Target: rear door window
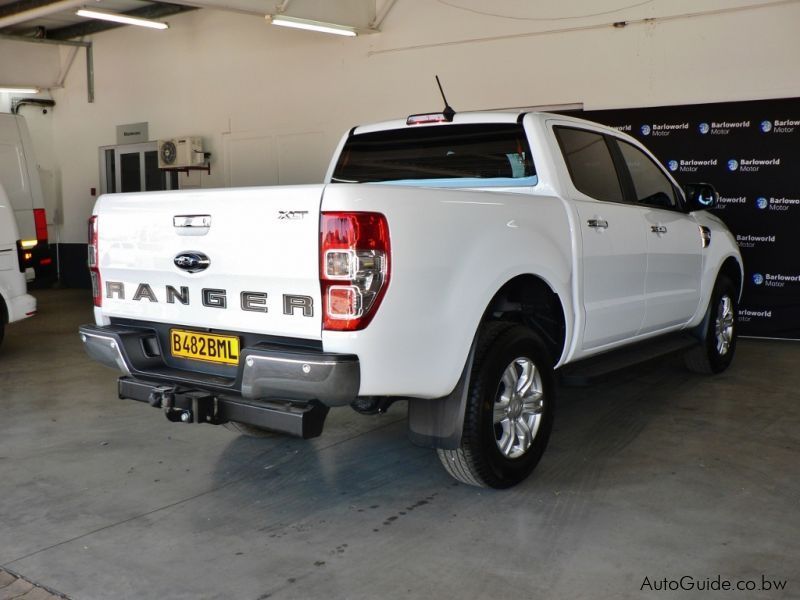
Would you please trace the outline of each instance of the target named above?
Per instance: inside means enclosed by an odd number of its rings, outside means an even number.
[[[610,149],[603,134],[569,127],[556,127],[555,132],[572,181],[576,188],[581,192],[597,200],[613,202],[624,202],[624,197]]]
[[[375,183],[448,187],[480,187],[531,186],[537,183],[536,173],[524,128],[518,124],[487,124],[483,123],[411,127],[352,135],[345,144],[332,176],[333,183]]]

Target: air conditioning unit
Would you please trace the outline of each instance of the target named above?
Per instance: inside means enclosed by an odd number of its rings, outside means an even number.
[[[184,137],[177,138],[158,140],[158,165],[160,169],[181,168],[196,166],[201,166],[205,164],[205,157],[203,149],[202,138],[198,137]]]

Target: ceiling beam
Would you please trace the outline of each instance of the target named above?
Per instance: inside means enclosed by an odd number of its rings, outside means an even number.
[[[0,18],[15,15],[19,13],[40,8],[52,4],[58,0],[15,0],[17,1],[0,6]]]
[[[55,0],[57,1],[47,3],[31,8],[0,17],[0,29],[2,29],[34,20],[48,17],[53,14],[66,11],[73,10],[85,3],[85,0]]]
[[[54,40],[65,40],[98,33],[127,25],[97,20],[88,20],[88,21],[60,28],[48,30],[47,37]],[[160,3],[146,6],[119,14],[130,16],[151,19],[159,19],[187,11],[196,10],[195,7],[165,3]]]
[[[376,15],[372,22],[369,25],[369,27],[376,30],[380,30],[381,25],[395,4],[397,0],[386,0],[380,10]]]

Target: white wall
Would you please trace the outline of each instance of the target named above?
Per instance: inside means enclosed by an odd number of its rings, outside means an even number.
[[[170,17],[170,30],[158,32],[131,27],[94,35],[96,102],[87,104],[83,56],[78,56],[62,90],[54,90],[52,144],[61,174],[65,217],[61,241],[84,242],[86,219],[93,203],[88,189],[98,186],[98,146],[115,143],[115,125],[147,120],[152,139],[188,134],[203,136],[213,161],[211,175],[201,175],[202,186],[317,181],[323,176],[328,156],[342,134],[353,125],[442,107],[433,76],[439,73],[451,104],[458,110],[581,102],[589,109],[800,96],[800,79],[796,75],[800,44],[795,25],[800,21],[800,3],[742,0],[600,0],[579,2],[507,0],[398,0],[379,34],[349,39],[277,28],[256,17],[205,10]],[[720,14],[633,23],[640,19],[721,10]],[[501,13],[512,18],[486,16],[449,6]],[[631,21],[624,29],[610,26],[614,21]],[[609,13],[581,19],[568,18],[588,13]],[[754,4],[761,8],[729,11]],[[618,11],[631,3],[642,6]]]

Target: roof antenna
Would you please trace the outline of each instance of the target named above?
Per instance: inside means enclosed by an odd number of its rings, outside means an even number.
[[[445,118],[450,122],[452,121],[455,114],[455,110],[450,106],[447,100],[445,95],[440,81],[438,75],[436,75],[435,78],[445,105],[445,107],[442,113]]]

